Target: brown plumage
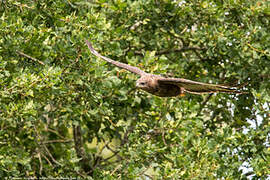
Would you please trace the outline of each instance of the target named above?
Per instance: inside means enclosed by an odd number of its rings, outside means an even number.
[[[218,85],[199,82],[181,78],[168,78],[158,75],[150,74],[143,71],[136,67],[130,65],[115,61],[111,59],[101,55],[93,48],[90,42],[86,40],[87,45],[92,54],[116,66],[127,70],[136,74],[140,75],[140,78],[136,82],[136,87],[143,90],[160,97],[171,97],[181,95],[183,95],[185,92],[194,94],[213,93],[219,92],[228,93],[236,93],[240,94],[243,93],[236,88],[237,87],[233,87],[222,85]]]

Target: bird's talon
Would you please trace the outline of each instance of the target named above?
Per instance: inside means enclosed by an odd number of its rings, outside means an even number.
[[[185,95],[185,93],[180,93],[179,95],[180,97],[184,97]]]

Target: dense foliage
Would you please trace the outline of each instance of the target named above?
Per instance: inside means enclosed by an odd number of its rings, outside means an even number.
[[[24,0],[0,1],[0,177],[71,177],[100,179],[104,178],[145,179],[236,179],[250,177],[265,179],[270,176],[270,72],[270,6],[267,0],[182,1],[150,0],[144,1],[114,0],[110,1],[98,0],[42,0],[38,1]],[[89,39],[101,53],[113,59],[139,67],[151,73],[162,74],[205,82],[220,83],[235,85],[245,83],[243,90],[249,93],[238,95],[219,94],[209,95],[188,95],[176,98],[160,98],[134,89],[135,75],[119,69],[91,55],[83,41]]]

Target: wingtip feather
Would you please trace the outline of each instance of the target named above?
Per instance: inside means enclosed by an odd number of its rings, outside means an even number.
[[[89,41],[85,39],[85,41],[89,49],[92,50],[94,49],[92,45]]]
[[[85,39],[85,41],[88,47],[92,54],[93,54],[100,57],[101,55],[94,49],[92,45],[89,41]]]

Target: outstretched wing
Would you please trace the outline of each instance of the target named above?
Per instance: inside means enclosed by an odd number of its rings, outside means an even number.
[[[130,66],[130,65],[115,61],[111,59],[104,56],[103,56],[96,51],[88,40],[85,40],[88,47],[92,54],[93,54],[98,57],[99,57],[104,60],[112,64],[113,64],[118,67],[122,68],[139,75],[145,74],[145,72],[136,67],[132,66]]]
[[[229,93],[236,93],[240,94],[244,92],[242,92],[235,87],[220,85],[204,83],[181,78],[164,78],[162,77],[158,79],[158,82],[162,84],[172,84],[176,85],[181,88],[184,88],[185,91],[189,93],[197,94],[210,93],[220,92]]]

